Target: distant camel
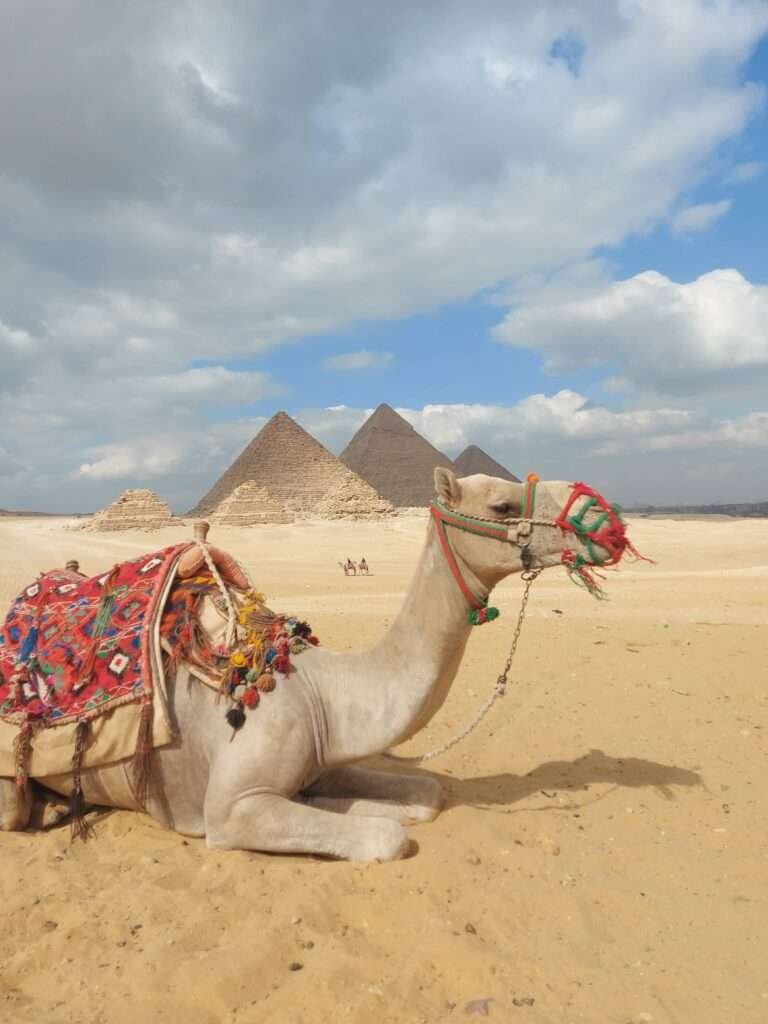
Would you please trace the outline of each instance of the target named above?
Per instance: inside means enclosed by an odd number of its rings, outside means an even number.
[[[340,562],[338,563],[342,569],[345,575],[356,575],[357,569],[356,563],[354,563],[351,559],[347,558],[346,562]]]
[[[364,556],[358,564],[358,571],[362,574],[369,575],[369,567],[367,562]]]

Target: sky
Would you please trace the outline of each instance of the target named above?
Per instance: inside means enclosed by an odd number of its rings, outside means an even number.
[[[312,3],[53,0],[4,0],[0,46],[0,508],[69,512],[98,509],[129,487],[148,486],[181,512],[193,505],[273,413],[283,408],[336,453],[381,401],[388,402],[449,457],[476,443],[518,475],[585,480],[622,504],[768,500],[768,290],[765,231],[768,220],[768,3],[763,0],[539,0],[535,2],[318,0]]]

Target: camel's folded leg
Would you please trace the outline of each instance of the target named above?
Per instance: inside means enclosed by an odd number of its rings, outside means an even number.
[[[66,798],[60,796],[31,782],[25,788],[17,787],[15,780],[3,778],[0,782],[0,830],[9,831],[20,831],[31,827],[35,829],[47,829],[57,824],[70,814],[69,804]]]
[[[405,830],[396,821],[380,818],[347,817],[300,803],[274,793],[253,793],[222,804],[210,790],[206,797],[205,813],[207,846],[217,849],[245,849],[269,852],[315,854],[354,860],[394,860],[404,855],[409,843]]]
[[[31,784],[24,787],[17,786],[15,779],[0,778],[0,830],[7,831],[21,831],[28,827],[32,807],[33,793]]]
[[[437,781],[429,777],[381,772],[354,766],[348,766],[332,771],[323,776],[305,791],[304,797],[312,806],[336,812],[375,817],[390,817],[404,824],[409,824],[432,821],[437,817],[444,803],[442,788]]]

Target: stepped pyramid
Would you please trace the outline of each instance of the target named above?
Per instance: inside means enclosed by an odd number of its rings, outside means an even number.
[[[211,516],[212,525],[247,526],[266,523],[287,523],[293,521],[293,517],[276,498],[272,496],[266,488],[259,486],[255,481],[247,481],[234,489],[230,495],[221,502]]]
[[[477,474],[483,474],[504,479],[513,482],[520,482],[518,478],[476,445],[470,445],[454,460],[457,476],[462,477]]]
[[[392,507],[368,484],[349,469],[284,412],[278,412],[268,422],[201,500],[191,514],[202,515],[210,513],[241,484],[251,481],[266,488],[271,496],[292,514],[305,517],[322,515],[333,517],[348,515],[374,517],[392,512]],[[349,496],[349,508],[344,499]]]
[[[426,505],[434,496],[433,470],[437,466],[454,469],[452,461],[418,434],[410,424],[386,403],[382,403],[356,433],[340,456],[341,461],[370,484],[394,505],[400,507]]]
[[[180,519],[172,515],[170,507],[149,489],[127,489],[116,500],[84,523],[82,529],[86,530],[104,532],[134,529],[139,530],[154,530],[167,526],[181,523]]]

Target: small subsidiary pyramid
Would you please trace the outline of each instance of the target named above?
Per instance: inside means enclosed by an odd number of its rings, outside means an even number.
[[[462,477],[478,474],[482,474],[507,480],[513,482],[520,482],[518,478],[476,445],[470,445],[454,460],[457,476]]]
[[[370,484],[380,494],[398,508],[425,505],[434,497],[433,471],[438,466],[454,469],[452,461],[420,435],[408,422],[386,403],[382,403],[356,433],[340,456],[342,462]]]
[[[152,490],[140,488],[126,490],[111,504],[97,513],[83,524],[82,529],[98,532],[107,532],[127,530],[155,530],[171,525],[178,524],[182,521],[172,515],[170,508]]]
[[[273,416],[201,500],[191,514],[204,515],[213,511],[241,485],[250,481],[265,488],[274,500],[295,516],[336,516],[374,517],[392,512],[391,505],[367,483],[344,465],[321,444],[282,410]],[[344,503],[336,500],[339,494],[354,494],[354,499],[345,511]]]
[[[247,526],[259,524],[287,523],[292,521],[292,517],[275,497],[271,495],[268,491],[251,480],[239,485],[227,498],[221,502],[211,516],[211,524],[216,525]]]

